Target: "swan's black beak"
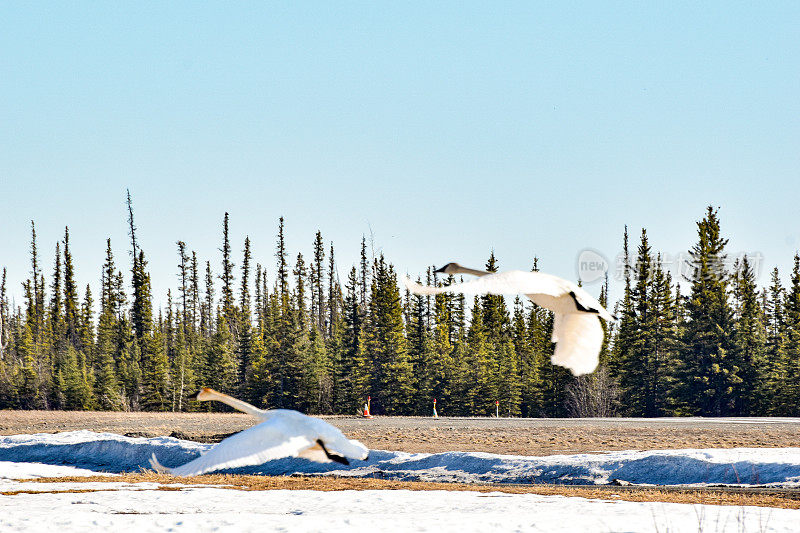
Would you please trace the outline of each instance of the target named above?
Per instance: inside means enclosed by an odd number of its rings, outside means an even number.
[[[438,274],[445,273],[446,270],[448,266],[449,266],[453,263],[449,263],[433,271],[434,273]]]
[[[199,400],[199,394],[200,396],[203,392],[204,390],[202,387],[201,389],[197,391],[197,392],[192,398],[196,400]]]

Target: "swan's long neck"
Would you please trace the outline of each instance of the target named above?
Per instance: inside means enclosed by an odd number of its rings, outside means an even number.
[[[484,276],[492,273],[490,272],[473,269],[461,266],[458,266],[458,273],[468,274],[478,276]]]
[[[199,402],[200,401],[216,400],[226,404],[233,408],[258,418],[262,419],[266,416],[268,412],[260,409],[248,403],[211,389],[205,389],[198,397]]]

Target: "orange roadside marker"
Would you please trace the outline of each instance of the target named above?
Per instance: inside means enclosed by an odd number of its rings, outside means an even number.
[[[369,419],[375,418],[371,415],[370,410],[371,397],[369,396],[368,395],[367,403],[364,404],[364,408],[363,415],[364,418],[371,418]]]

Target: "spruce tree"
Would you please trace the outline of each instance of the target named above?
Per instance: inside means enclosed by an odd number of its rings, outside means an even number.
[[[779,271],[776,266],[771,273],[770,285],[766,292],[767,298],[765,309],[766,342],[765,349],[765,385],[767,390],[776,391],[780,389],[783,376],[781,370],[781,363],[783,352],[783,344],[785,336],[785,292],[781,283]],[[775,414],[781,411],[779,394],[770,394],[768,398],[767,414]]]
[[[336,267],[333,244],[331,242],[329,254],[328,275],[327,317],[328,329],[328,336],[332,338],[335,334],[335,328],[341,326],[341,316],[340,312],[343,298],[341,288],[336,271]]]
[[[343,374],[344,323],[342,315],[343,301],[342,290],[337,277],[333,244],[331,244],[328,259],[328,291],[326,301],[325,321],[327,329],[326,334],[326,343],[330,364],[331,398],[331,408],[333,412],[341,412],[342,386],[340,379]]]
[[[0,365],[2,365],[5,358],[6,348],[9,338],[7,325],[8,323],[8,306],[6,292],[6,285],[7,271],[6,267],[3,267],[2,279],[0,281]],[[4,372],[0,379],[4,378],[5,374]],[[4,371],[4,368],[0,368],[0,371]]]
[[[287,253],[284,235],[284,217],[279,217],[279,226],[276,255],[277,261],[277,282],[278,293],[281,299],[281,304],[283,308],[288,308],[289,291]]]
[[[98,320],[93,362],[94,384],[94,394],[99,408],[109,410],[122,410],[125,406],[119,375],[120,369],[124,370],[124,360],[122,353],[128,333],[126,321],[121,316],[125,299],[123,290],[119,281],[122,273],[116,270],[110,238],[106,240],[106,258],[101,271],[100,312]]]
[[[213,309],[214,311],[214,294],[213,275],[209,261],[206,262],[205,285],[205,293],[203,305],[201,307],[200,328],[203,338],[207,340],[213,334],[214,328]]]
[[[152,306],[150,277],[146,270],[147,263],[144,253],[140,248],[138,258],[134,264],[133,279],[133,307],[131,311],[134,334],[139,342],[143,342],[143,339],[152,331]]]
[[[196,364],[188,342],[184,333],[184,328],[176,327],[174,346],[174,357],[172,361],[170,372],[173,392],[172,409],[179,411],[185,410],[190,403],[189,399],[197,390],[196,381],[195,368]]]
[[[654,393],[654,382],[651,378],[654,372],[657,376],[661,369],[654,364],[652,335],[655,324],[655,311],[652,307],[653,299],[651,293],[653,282],[652,277],[653,263],[646,230],[642,229],[641,241],[635,266],[636,283],[631,292],[631,313],[630,318],[631,335],[629,345],[626,350],[620,353],[618,375],[623,397],[625,398],[625,413],[635,416],[656,416],[656,399]]]
[[[507,307],[503,295],[498,295],[486,294],[481,297],[482,315],[484,327],[488,338],[492,342],[500,343],[508,341],[510,337],[509,331],[510,319]],[[498,268],[497,260],[492,250],[485,269],[489,272],[497,272]]]
[[[94,346],[95,332],[93,314],[94,316],[93,308],[94,302],[89,284],[87,284],[85,289],[84,298],[80,310],[78,329],[78,333],[82,350],[87,359],[87,363],[91,366],[94,361]]]
[[[626,378],[622,378],[623,368],[623,361],[630,361],[630,350],[633,344],[634,330],[634,312],[631,281],[631,269],[629,247],[628,229],[626,224],[624,229],[622,266],[624,281],[623,301],[618,306],[616,313],[619,318],[619,322],[616,329],[613,345],[608,362],[609,371],[612,379],[619,383]]]
[[[17,360],[23,363],[22,370],[26,387],[33,386],[37,388],[35,392],[28,391],[20,392],[19,397],[22,403],[26,402],[39,408],[46,407],[49,386],[51,365],[49,340],[50,336],[45,325],[45,281],[39,265],[35,226],[31,220],[31,278],[23,284],[26,297],[26,324],[30,330],[31,338],[31,349],[28,355],[29,361],[24,364],[24,357],[18,354]],[[0,325],[0,344],[3,342],[2,325]],[[4,348],[0,346],[0,359]],[[4,319],[0,315],[0,324]]]
[[[295,277],[295,286],[294,303],[296,311],[296,318],[298,328],[305,330],[308,324],[308,310],[306,306],[306,282],[308,273],[302,253],[298,253],[295,266],[293,273]]]
[[[494,376],[496,382],[493,387],[496,391],[496,398],[499,402],[498,411],[501,416],[518,416],[521,411],[521,383],[518,358],[513,342],[509,340],[498,344],[495,349],[497,351],[496,362],[497,367]]]
[[[36,345],[29,321],[23,321],[20,327],[21,333],[17,338],[15,350],[17,359],[20,363],[20,374],[18,378],[16,397],[20,407],[24,409],[42,409],[46,404],[46,398],[43,394],[41,382],[42,378],[38,370],[36,360]]]
[[[778,368],[780,377],[776,405],[776,412],[783,416],[796,416],[800,415],[800,366],[800,255],[795,254],[789,289],[785,296],[784,309],[784,332],[779,354]]]
[[[66,328],[65,334],[68,341],[71,345],[77,349],[81,349],[81,343],[79,329],[79,309],[77,288],[74,276],[74,268],[71,253],[69,247],[69,229],[65,227],[64,248],[64,320]]]
[[[191,303],[191,294],[192,288],[190,284],[191,273],[190,268],[189,257],[186,251],[186,245],[184,241],[177,241],[179,258],[178,269],[178,277],[180,281],[180,287],[179,287],[181,306],[180,317],[181,326],[185,337],[189,335],[190,325],[190,315],[189,311]]]
[[[252,323],[252,315],[250,289],[249,285],[251,253],[249,237],[245,237],[241,274],[240,299],[238,313],[238,341],[236,346],[238,367],[238,384],[241,395],[245,397],[249,388],[247,382],[247,370],[251,365],[253,354]]]
[[[350,413],[357,412],[366,401],[366,397],[371,394],[370,385],[372,374],[366,355],[364,329],[364,311],[359,304],[359,285],[356,268],[351,267],[346,285],[346,293],[343,304],[343,327],[340,356],[336,365],[336,381],[338,385],[337,405],[337,412]]]
[[[233,287],[233,283],[234,279],[233,272],[234,265],[231,260],[231,254],[229,238],[229,213],[225,212],[223,224],[223,247],[219,250],[223,253],[222,268],[220,278],[222,281],[221,294],[222,314],[227,322],[228,327],[235,335],[236,331],[236,313],[234,304]]]
[[[392,266],[385,263],[385,259],[382,254],[375,262],[370,300],[369,343],[369,351],[373,364],[374,371],[372,384],[376,392],[373,396],[377,413],[400,414],[410,408],[413,398],[413,366],[409,358],[404,331],[401,302],[395,273]]]
[[[367,307],[368,288],[371,274],[370,273],[369,263],[367,257],[367,253],[365,236],[362,235],[360,258],[360,270],[359,297],[360,295],[359,303],[363,309]]]
[[[233,393],[235,388],[237,368],[235,362],[235,355],[232,348],[232,336],[227,327],[227,323],[218,316],[216,332],[212,335],[205,352],[205,359],[202,366],[202,381],[205,386],[213,388],[221,392]]]
[[[274,383],[272,377],[272,371],[274,364],[270,356],[269,346],[273,344],[263,323],[256,330],[252,338],[252,355],[246,381],[248,389],[246,395],[253,404],[265,406],[269,404],[272,398]]]
[[[519,297],[515,297],[514,308],[512,323],[512,331],[513,341],[519,363],[521,395],[520,400],[520,412],[523,417],[536,416],[541,400],[539,393],[541,389],[535,355],[534,346],[526,318],[525,306]]]
[[[120,393],[120,389],[115,362],[116,346],[116,333],[118,324],[114,309],[113,272],[113,258],[110,252],[110,239],[108,243],[107,258],[103,278],[103,289],[101,293],[101,312],[98,321],[96,351],[94,362],[94,392],[99,408],[107,410],[119,410],[123,408],[123,400]]]
[[[194,348],[194,339],[198,322],[200,303],[199,277],[197,256],[195,251],[192,251],[191,268],[191,307],[190,324],[191,336],[190,345]]]
[[[428,414],[431,409],[430,398],[436,399],[440,410],[445,413],[451,406],[451,385],[454,364],[453,357],[453,346],[451,341],[453,337],[452,308],[451,304],[453,297],[449,294],[439,294],[434,297],[434,327],[432,333],[432,359],[426,366],[426,381],[428,385],[429,393],[421,414]],[[446,283],[452,283],[453,279],[450,275]],[[420,392],[419,397],[425,397]]]
[[[676,307],[672,291],[672,280],[671,275],[663,270],[661,254],[657,254],[650,293],[651,303],[649,342],[651,349],[650,361],[653,370],[650,376],[652,399],[649,403],[647,411],[652,416],[664,416],[672,413],[673,403],[671,395],[675,384],[675,363],[678,347],[678,333],[676,317]]]
[[[289,273],[284,233],[284,219],[280,216],[278,236],[276,244],[277,274],[276,284],[275,335],[276,344],[274,348],[275,357],[274,376],[276,386],[275,401],[278,407],[292,407],[297,398],[299,380],[302,372],[301,361],[298,355],[297,323],[298,313],[292,306],[292,296],[289,289]]]
[[[433,382],[434,378],[431,372],[433,370],[434,360],[433,346],[430,333],[427,326],[428,322],[427,311],[424,295],[414,294],[406,297],[410,302],[408,316],[405,320],[406,326],[408,351],[415,374],[414,380],[417,391],[413,409],[416,414],[422,414],[429,401],[433,398]]]
[[[766,331],[762,320],[763,311],[760,307],[754,272],[749,263],[747,256],[744,256],[736,274],[734,291],[737,303],[735,329],[735,347],[733,355],[736,366],[740,369],[738,374],[742,381],[736,384],[734,391],[734,399],[733,414],[741,416],[752,416],[767,413],[765,402],[770,393],[765,387],[767,375],[766,368]]]
[[[127,199],[127,204],[129,216],[129,233],[131,240],[132,269],[133,305],[131,312],[134,334],[138,342],[143,342],[144,338],[152,329],[152,307],[150,279],[146,269],[146,262],[144,253],[138,245],[130,192],[128,190]]]
[[[697,223],[698,231],[698,241],[690,251],[691,279],[692,285],[691,294],[686,304],[688,320],[685,327],[684,347],[680,355],[680,395],[689,413],[707,416],[724,416],[731,413],[733,406],[733,389],[741,381],[733,354],[733,316],[728,301],[728,273],[726,269],[724,248],[728,241],[721,237],[718,211],[709,206],[705,217]]]
[[[483,320],[483,312],[479,297],[476,296],[474,300],[464,356],[464,363],[465,367],[462,373],[466,390],[462,389],[463,401],[469,415],[474,416],[489,416],[495,412],[495,403],[498,399],[498,392],[495,387],[496,383],[494,373],[495,369],[493,364],[494,356],[491,352]]]
[[[304,411],[314,413],[330,413],[332,409],[332,390],[331,363],[323,335],[313,324],[308,339],[308,345],[304,353],[304,365],[303,379],[301,385],[301,396],[304,400]]]
[[[326,315],[324,285],[324,262],[325,252],[321,232],[317,231],[313,245],[313,262],[310,270],[311,314],[312,320],[318,330],[324,334],[326,333],[325,314]]]
[[[169,372],[170,366],[163,334],[159,329],[155,328],[153,332],[141,339],[140,344],[142,348],[142,404],[145,409],[153,411],[163,411],[170,410],[172,402],[171,386]]]
[[[45,309],[44,310],[45,291],[43,275],[39,266],[39,262],[36,239],[35,223],[31,220],[31,271],[32,291],[30,325],[33,338],[37,350],[36,360],[40,357],[42,338],[44,331]]]

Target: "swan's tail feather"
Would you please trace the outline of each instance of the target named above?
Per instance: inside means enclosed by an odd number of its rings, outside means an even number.
[[[152,469],[158,473],[167,474],[171,474],[171,469],[167,468],[160,464],[156,457],[155,453],[152,453],[149,462]]]

